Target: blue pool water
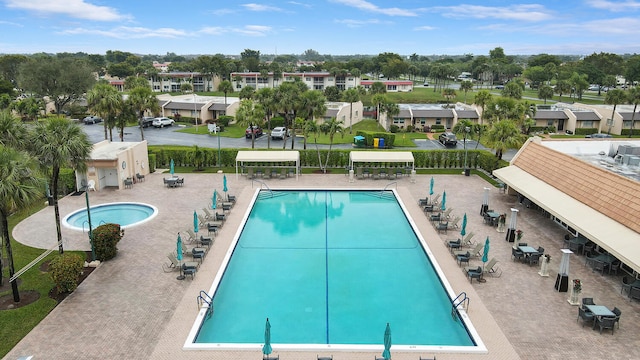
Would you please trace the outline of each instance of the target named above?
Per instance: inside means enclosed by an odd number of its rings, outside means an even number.
[[[93,228],[105,223],[113,223],[120,224],[122,228],[130,227],[148,221],[157,215],[157,208],[148,204],[138,203],[122,203],[111,203],[94,206],[90,208],[91,223]],[[63,224],[67,227],[79,230],[88,230],[88,214],[86,208],[82,208],[72,213],[63,218]]]
[[[235,344],[261,344],[264,340],[264,324],[267,316],[271,324],[272,343],[277,344],[381,344],[386,323],[391,323],[394,345],[472,347],[476,345],[466,325],[456,316],[452,316],[450,297],[393,192],[367,191],[288,191],[275,193],[274,198],[260,194],[254,204],[223,274],[212,290],[214,314],[198,325],[194,343]]]

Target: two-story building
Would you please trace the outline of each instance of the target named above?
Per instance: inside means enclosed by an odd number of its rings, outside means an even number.
[[[360,78],[349,74],[336,76],[328,72],[307,72],[283,73],[279,76],[274,76],[273,71],[263,75],[259,72],[235,72],[231,74],[232,83],[236,92],[247,86],[257,89],[268,87],[274,88],[283,82],[292,82],[299,78],[311,90],[318,90],[323,91],[330,86],[336,86],[338,89],[343,90],[354,88],[360,85]]]

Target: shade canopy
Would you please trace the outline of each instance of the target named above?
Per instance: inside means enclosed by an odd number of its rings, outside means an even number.
[[[403,163],[407,166],[414,168],[414,158],[412,152],[402,151],[350,151],[350,167],[353,168],[355,163]]]
[[[238,178],[240,168],[246,166],[257,165],[259,163],[281,163],[285,166],[295,166],[296,170],[296,180],[298,176],[300,164],[300,155],[299,151],[289,151],[275,150],[273,151],[238,151],[236,158],[236,178]]]

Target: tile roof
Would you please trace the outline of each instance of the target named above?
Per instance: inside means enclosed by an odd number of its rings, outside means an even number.
[[[558,152],[535,142],[529,142],[524,150],[514,160],[512,164],[586,205],[613,219],[640,234],[640,183],[619,175],[597,167],[569,155]]]
[[[479,117],[477,111],[473,110],[456,110],[456,112],[458,116],[459,119],[478,119]]]
[[[535,119],[568,119],[568,117],[564,111],[556,110],[538,110],[534,116],[532,117]]]
[[[419,110],[415,109],[417,110],[413,110],[414,117],[417,118],[453,118],[453,111],[449,109],[435,110]]]
[[[573,111],[574,115],[576,116],[576,120],[581,121],[589,121],[589,120],[593,121],[597,120],[601,120],[597,113],[593,111]]]

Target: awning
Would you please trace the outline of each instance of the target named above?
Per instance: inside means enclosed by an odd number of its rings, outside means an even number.
[[[354,163],[405,163],[405,166],[410,166],[414,169],[414,158],[412,152],[390,151],[350,151],[350,168],[353,169]]]
[[[300,162],[300,155],[299,151],[238,151],[236,158],[236,175],[238,178],[238,171],[240,167],[247,163],[272,162],[279,162],[283,163],[286,162],[295,163],[296,171],[296,179],[298,178]]]
[[[623,262],[634,270],[640,273],[640,234],[568,195],[516,166],[513,165],[493,171],[493,174],[516,191],[534,202],[543,209],[564,222]]]

